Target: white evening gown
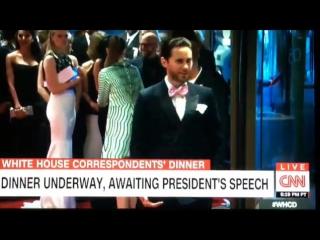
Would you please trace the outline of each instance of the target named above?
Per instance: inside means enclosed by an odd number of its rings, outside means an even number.
[[[76,119],[75,100],[75,92],[72,88],[63,93],[55,95],[51,93],[47,106],[47,116],[49,120],[50,124],[51,134],[51,142],[49,150],[46,158],[72,158],[72,136],[74,129]],[[53,197],[45,196],[40,198],[41,208],[76,208],[76,204],[75,197]]]

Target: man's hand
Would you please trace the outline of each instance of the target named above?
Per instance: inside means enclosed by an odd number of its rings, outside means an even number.
[[[144,207],[149,208],[157,208],[163,205],[163,202],[162,201],[154,203],[150,202],[148,198],[142,197],[139,198],[142,203]]]

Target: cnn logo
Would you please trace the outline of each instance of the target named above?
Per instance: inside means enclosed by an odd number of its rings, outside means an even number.
[[[286,188],[296,187],[294,188],[300,187],[298,186],[305,187],[306,185],[306,176],[292,175],[284,174],[286,175],[281,176],[279,180],[279,184],[283,187]]]
[[[277,163],[276,174],[276,191],[295,192],[309,192],[310,190],[310,182],[309,165],[306,163]]]

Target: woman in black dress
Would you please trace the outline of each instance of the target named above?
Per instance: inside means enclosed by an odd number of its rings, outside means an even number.
[[[104,38],[99,41],[97,52],[98,56],[94,63],[93,72],[95,83],[96,89],[98,93],[99,88],[99,84],[98,77],[99,73],[105,66],[105,64],[107,56],[107,50],[110,36],[105,36]],[[104,108],[99,110],[98,123],[101,135],[102,135],[102,140],[104,143],[104,137],[106,133],[106,126],[107,122],[108,106]]]
[[[36,39],[35,30],[18,30],[16,46],[16,51],[13,52],[7,55],[6,62],[6,71],[9,88],[13,102],[11,113],[12,136],[13,144],[12,142],[14,157],[21,158],[35,158],[44,157],[39,138],[40,126],[42,123],[44,114],[41,101],[37,89],[37,85],[38,65],[42,57],[41,50]]]
[[[88,94],[92,100],[94,99],[89,106],[93,109],[97,110],[99,108],[95,104],[97,100],[99,86],[98,85],[98,77],[99,73],[104,67],[107,55],[106,50],[108,46],[108,42],[109,37],[102,34],[104,36],[98,35],[100,33],[98,32],[94,34],[93,33],[88,51],[88,55],[91,57],[92,65],[90,71],[88,71]],[[102,198],[96,197],[91,199],[91,205],[92,209],[96,209],[113,210],[117,209],[117,204],[116,197],[108,197]],[[104,141],[104,138],[106,126],[106,122],[108,110],[107,107],[103,109],[99,109],[98,118],[98,124],[102,140],[101,145]],[[96,46],[95,39],[95,34],[99,41]],[[93,112],[90,109],[87,113],[89,114]],[[102,149],[102,144],[99,152],[101,153]],[[83,68],[86,69],[86,67]]]
[[[94,62],[99,58],[98,51],[98,45],[101,40],[107,35],[102,32],[96,32],[91,35],[91,40],[88,49],[87,53],[90,58],[90,60],[82,64],[83,69],[85,72],[87,77],[86,81],[83,81],[83,93],[84,103],[83,105],[86,121],[87,134],[84,146],[84,158],[100,158],[102,149],[102,136],[98,124],[99,107],[97,103],[98,94],[96,85],[94,77]],[[99,124],[103,124],[101,120]],[[100,128],[104,128],[101,125]]]

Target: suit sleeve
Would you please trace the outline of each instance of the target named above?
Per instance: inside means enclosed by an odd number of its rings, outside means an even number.
[[[149,123],[147,115],[148,115],[147,111],[146,106],[147,101],[141,93],[140,93],[136,103],[133,116],[132,129],[131,141],[130,148],[130,157],[139,159],[148,158],[149,136],[148,132],[149,133],[148,129]]]
[[[141,73],[137,67],[135,67],[137,78],[138,76],[139,82],[139,91],[143,90],[144,88],[144,86],[143,81],[141,77]]]
[[[223,137],[223,133],[221,123],[221,121],[218,109],[216,100],[212,90],[208,90],[207,98],[207,104],[208,106],[207,111],[206,124],[205,129],[206,127],[207,138],[211,147],[211,168],[214,169],[217,164],[217,159],[219,159],[218,155],[220,151],[219,150],[222,144]]]

